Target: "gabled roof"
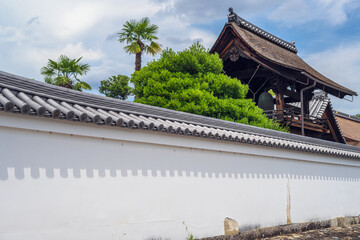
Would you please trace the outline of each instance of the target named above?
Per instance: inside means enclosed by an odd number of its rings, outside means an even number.
[[[255,144],[298,151],[303,151],[357,159],[360,159],[360,148],[337,143],[266,129],[182,112],[130,102],[72,90],[51,85],[0,71],[0,110],[16,114],[25,114],[35,117],[45,117],[49,119],[62,119],[66,121],[79,122],[83,124],[93,124],[114,127],[123,127],[134,130],[144,130],[189,136],[214,139],[245,144]]]
[[[239,26],[273,43],[290,51],[296,53],[298,52],[294,43],[291,43],[284,40],[270,33],[251,23],[240,17],[236,14],[230,11],[230,15],[228,17],[229,22],[233,22],[237,24]]]
[[[330,98],[323,92],[316,92],[313,97],[309,102],[309,116],[316,118],[322,118],[326,108],[327,108],[330,102]],[[292,102],[294,103],[289,103],[289,105],[299,108],[301,108],[301,103],[299,102]]]
[[[337,111],[335,111],[336,116],[338,116],[352,121],[360,123],[360,117],[352,116],[352,115]]]
[[[297,54],[297,50],[294,44],[285,41],[269,33],[239,17],[236,13],[231,13],[229,16],[229,23],[225,25],[223,30],[210,52],[219,51],[224,40],[222,39],[226,32],[231,31],[235,37],[239,39],[244,45],[257,55],[250,53],[246,56],[257,61],[256,56],[269,62],[277,66],[296,71],[299,74],[306,73],[304,77],[308,75],[317,81],[317,88],[321,89],[334,95],[341,98],[347,95],[357,95],[357,93],[337,83],[326,77],[317,71],[300,58]]]
[[[336,114],[336,118],[343,132],[344,137],[348,140],[349,143],[353,145],[356,143],[357,146],[360,146],[360,119],[359,117],[351,116],[351,115],[336,111],[335,114]]]

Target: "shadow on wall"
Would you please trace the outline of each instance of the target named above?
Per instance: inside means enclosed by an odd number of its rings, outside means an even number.
[[[55,134],[14,130],[5,130],[9,132],[2,131],[2,136],[7,136],[5,140],[0,138],[6,145],[1,154],[0,167],[0,181],[4,181],[13,176],[18,179],[30,178],[37,179],[45,176],[50,179],[59,176],[65,179],[69,177],[80,178],[141,176],[150,177],[179,177],[253,179],[298,179],[360,182],[360,167],[355,167],[271,158],[240,154],[159,145],[128,142]],[[255,151],[259,151],[259,147],[248,145]]]

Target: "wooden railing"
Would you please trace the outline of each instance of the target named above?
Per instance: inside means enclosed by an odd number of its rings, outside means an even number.
[[[269,118],[273,119],[283,125],[286,125],[296,127],[300,127],[301,129],[301,113],[296,111],[292,109],[283,109],[285,110],[280,110],[264,111],[264,112],[268,117]],[[312,116],[308,114],[304,115],[304,127],[307,129],[328,133],[329,131],[326,118],[317,118],[316,116]]]

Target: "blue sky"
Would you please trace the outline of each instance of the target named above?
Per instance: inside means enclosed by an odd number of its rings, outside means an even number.
[[[43,81],[39,69],[46,64],[49,58],[56,59],[61,53],[73,58],[83,57],[83,62],[91,64],[91,71],[82,78],[93,86],[92,92],[96,93],[100,81],[116,74],[132,75],[135,56],[124,53],[123,49],[124,45],[118,42],[116,33],[120,31],[124,22],[129,19],[139,19],[146,16],[159,26],[159,40],[162,45],[177,50],[184,49],[194,42],[199,41],[210,49],[227,20],[228,8],[233,7],[235,12],[240,16],[271,33],[289,41],[294,40],[299,51],[298,55],[324,75],[345,86],[360,93],[360,0],[354,0],[244,0],[240,1],[194,0],[141,0],[135,1],[113,0],[94,1],[90,0],[50,0],[0,0],[0,70]],[[355,97],[353,102],[331,97],[335,109],[351,114],[360,113],[360,97]],[[143,64],[153,58],[144,55]]]

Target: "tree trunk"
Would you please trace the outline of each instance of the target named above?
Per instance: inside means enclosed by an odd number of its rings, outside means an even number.
[[[139,38],[137,41],[137,42],[140,47],[141,51],[137,53],[136,54],[135,69],[135,71],[139,71],[141,68],[141,57],[143,50],[144,52],[145,46]]]
[[[73,89],[73,85],[71,81],[69,81],[65,83],[60,85],[62,87],[66,88]]]
[[[137,53],[136,54],[135,69],[135,71],[139,71],[141,68],[141,59],[142,51]]]

